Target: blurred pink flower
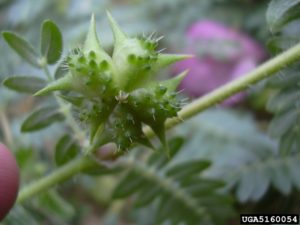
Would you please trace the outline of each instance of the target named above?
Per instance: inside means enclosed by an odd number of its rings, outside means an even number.
[[[189,28],[186,33],[187,42],[186,53],[195,55],[195,57],[176,63],[173,68],[173,73],[178,73],[186,69],[189,69],[189,73],[186,78],[182,81],[180,88],[183,89],[186,94],[193,97],[199,97],[228,82],[229,81],[233,80],[255,68],[258,63],[264,59],[265,55],[264,49],[254,40],[245,34],[216,22],[207,20],[194,23]],[[232,105],[244,99],[246,93],[240,93],[225,101],[225,105]]]

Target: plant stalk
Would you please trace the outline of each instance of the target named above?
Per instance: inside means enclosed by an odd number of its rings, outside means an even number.
[[[29,185],[24,187],[19,194],[17,199],[17,203],[22,203],[26,200],[30,199],[34,196],[62,182],[67,180],[73,176],[90,167],[91,166],[95,165],[95,162],[90,159],[87,157],[82,157],[72,161],[57,169],[52,173],[45,177]]]

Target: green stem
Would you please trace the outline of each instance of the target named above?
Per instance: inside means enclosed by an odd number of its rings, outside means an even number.
[[[218,104],[227,98],[245,89],[249,86],[257,82],[266,78],[279,71],[283,68],[299,60],[300,60],[300,44],[297,45],[283,53],[263,64],[251,72],[223,86],[185,106],[179,113],[179,118],[171,119],[166,122],[166,127],[170,128],[183,121],[214,105]],[[57,184],[66,180],[91,165],[92,161],[87,158],[83,158],[81,159],[77,159],[71,162],[38,181],[22,189],[18,198],[18,202],[21,203],[39,193],[52,187]],[[145,132],[147,136],[151,136],[153,133],[149,128],[145,128]]]
[[[47,68],[47,64],[45,61],[45,64],[44,62],[42,67],[47,77],[49,82],[53,81],[54,80],[49,71],[48,66]]]
[[[194,101],[183,108],[178,114],[178,118],[169,119],[166,123],[166,127],[170,128],[181,122],[189,118],[210,107],[218,104],[225,100],[229,97],[241,91],[246,89],[252,85],[272,75],[286,67],[300,60],[300,43],[293,47],[272,59],[271,59],[258,67],[254,70],[246,74],[235,80],[224,85],[210,93]]]
[[[70,178],[76,174],[80,173],[83,170],[88,168],[93,165],[95,165],[95,162],[86,157],[83,157],[76,159],[65,165],[57,169],[51,174],[37,181],[22,189],[17,199],[17,203],[21,203],[43,191],[48,189],[56,185],[57,184],[69,179]]]
[[[59,105],[61,113],[65,116],[67,123],[71,128],[73,131],[75,136],[74,136],[78,141],[79,143],[84,144],[85,138],[85,133],[80,128],[77,124],[74,118],[71,113],[70,109],[71,107],[69,103],[66,104],[57,94],[58,93],[54,93],[54,95]]]

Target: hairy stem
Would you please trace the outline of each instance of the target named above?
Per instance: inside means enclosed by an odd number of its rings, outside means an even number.
[[[251,85],[272,75],[287,66],[300,60],[300,44],[298,44],[285,52],[270,60],[260,66],[251,72],[223,86],[185,106],[179,113],[179,118],[169,119],[166,123],[166,127],[170,128],[186,119],[190,118],[195,115],[204,110],[221,102],[231,96],[245,89]],[[18,202],[21,203],[39,193],[52,187],[58,183],[65,181],[85,168],[90,166],[92,162],[87,158],[80,158],[82,159],[77,159],[71,162],[38,181],[22,189],[18,198]],[[144,129],[147,136],[152,136],[153,132],[148,127]]]
[[[229,97],[241,91],[246,89],[252,85],[270,76],[279,71],[287,66],[292,64],[300,60],[300,43],[285,52],[270,60],[261,65],[254,70],[235,80],[226,84],[189,104],[185,107],[179,112],[179,118],[169,119],[166,123],[166,127],[170,128],[179,123],[189,118],[210,107],[218,104],[225,100]]]
[[[80,173],[82,170],[86,169],[95,164],[95,162],[86,157],[83,157],[76,159],[65,165],[57,169],[51,174],[41,179],[22,189],[17,199],[17,203],[21,203],[37,194],[54,186],[57,184],[69,179],[70,178],[76,174]]]
[[[65,116],[67,123],[70,127],[73,130],[75,139],[81,144],[84,144],[85,139],[85,135],[84,133],[77,124],[74,118],[71,113],[70,109],[71,107],[69,103],[65,103],[57,94],[58,93],[54,93],[56,99],[58,103],[60,108],[60,112]]]

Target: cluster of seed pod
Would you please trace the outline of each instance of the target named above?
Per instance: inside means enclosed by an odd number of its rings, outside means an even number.
[[[151,37],[145,38],[129,38],[119,27],[108,12],[108,16],[114,35],[114,50],[112,56],[106,53],[100,45],[96,32],[94,17],[92,17],[90,28],[83,48],[74,50],[66,57],[65,62],[68,69],[64,76],[51,83],[35,94],[40,95],[46,94],[52,91],[67,91],[67,95],[63,97],[72,103],[79,112],[81,121],[85,124],[89,126],[90,132],[89,133],[91,145],[96,148],[109,142],[114,142],[121,151],[128,150],[132,144],[139,143],[151,147],[151,144],[144,134],[142,128],[143,123],[149,125],[157,135],[161,141],[165,144],[165,135],[164,122],[169,118],[176,116],[181,107],[180,101],[176,99],[176,89],[180,82],[186,74],[186,71],[172,79],[160,82],[156,80],[156,76],[159,70],[177,61],[184,59],[189,56],[183,55],[162,54],[156,50],[159,40]],[[75,102],[72,93],[77,95],[76,98],[81,100]]]

